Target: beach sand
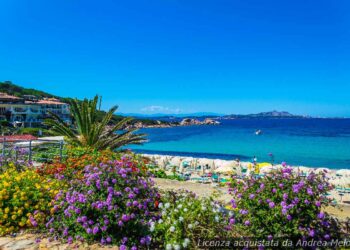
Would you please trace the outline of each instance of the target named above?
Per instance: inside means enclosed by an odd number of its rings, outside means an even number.
[[[200,197],[208,197],[214,194],[218,195],[216,198],[217,200],[225,203],[229,203],[232,198],[232,196],[228,194],[228,187],[216,187],[209,184],[194,183],[190,182],[171,180],[159,178],[154,178],[155,183],[159,189],[166,191],[176,190],[180,190],[184,189],[190,191],[194,193]],[[332,206],[325,208],[325,212],[330,214],[341,220],[345,220],[345,219],[350,217],[350,205],[346,204],[342,204],[336,207],[332,207]]]

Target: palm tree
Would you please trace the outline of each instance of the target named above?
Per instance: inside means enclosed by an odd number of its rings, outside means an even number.
[[[97,149],[105,149],[107,148],[116,149],[128,144],[141,144],[146,141],[145,134],[137,134],[133,133],[138,129],[132,128],[127,128],[127,125],[133,118],[124,118],[111,126],[113,115],[119,106],[114,106],[101,118],[97,115],[101,113],[100,108],[97,108],[98,103],[102,100],[97,95],[91,100],[85,99],[81,102],[76,99],[70,101],[71,113],[73,117],[73,126],[71,126],[65,122],[57,115],[51,112],[49,113],[50,117],[46,119],[45,124],[52,127],[52,130],[66,137],[69,142],[74,145],[81,146],[93,147]]]

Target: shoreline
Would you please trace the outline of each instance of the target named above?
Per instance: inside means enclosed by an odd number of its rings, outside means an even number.
[[[208,175],[210,173],[219,173],[224,178],[229,179],[233,173],[243,176],[243,175],[248,176],[253,174],[264,175],[275,169],[282,168],[282,164],[272,165],[266,162],[258,162],[257,164],[258,174],[252,166],[251,162],[244,161],[237,164],[237,162],[233,160],[227,161],[229,160],[214,159],[167,155],[149,154],[141,154],[142,156],[150,158],[158,167],[159,169],[163,169],[169,175],[173,174],[174,166],[177,173],[184,174],[189,173],[191,179],[182,183],[196,182],[204,176]],[[324,171],[329,179],[329,181],[335,188],[328,194],[339,204],[346,206],[350,206],[350,169],[345,169],[335,170],[324,168],[314,168],[298,166],[291,166],[293,170],[306,176],[312,172],[318,173]],[[183,167],[185,163],[187,167]]]
[[[252,162],[248,161],[252,159],[252,157],[236,154],[214,153],[189,152],[173,151],[148,150],[146,149],[136,149],[132,148],[130,150],[138,154],[145,155],[160,156],[175,157],[190,158],[199,159],[216,160],[233,161],[235,160],[232,160],[237,158],[241,160],[241,163],[250,163]],[[345,168],[332,168],[324,166],[320,167],[304,165],[292,164],[288,164],[289,166],[294,167],[299,167],[311,169],[327,169],[330,171],[340,171],[338,170],[350,171],[350,167],[349,169]],[[281,165],[279,164],[273,163],[275,164],[273,165]],[[271,163],[267,161],[263,161],[269,163]]]

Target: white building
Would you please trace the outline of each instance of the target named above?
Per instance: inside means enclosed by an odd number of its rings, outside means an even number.
[[[35,127],[39,125],[48,117],[49,111],[57,115],[66,122],[69,123],[71,122],[69,105],[58,100],[54,98],[49,98],[39,99],[34,96],[24,96],[21,98],[9,95],[5,93],[0,93],[0,120],[5,120],[13,124],[18,126],[31,127]]]

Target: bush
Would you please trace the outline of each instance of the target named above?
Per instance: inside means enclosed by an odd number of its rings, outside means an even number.
[[[90,165],[86,166],[82,173],[84,178],[80,180],[73,180],[68,191],[59,193],[54,203],[55,209],[54,215],[47,224],[50,235],[63,239],[70,243],[74,240],[78,240],[90,242],[98,241],[104,244],[114,244],[121,245],[121,249],[125,249],[126,246],[135,247],[139,245],[145,245],[150,243],[149,228],[149,222],[152,218],[152,214],[155,208],[155,202],[158,196],[157,192],[148,176],[144,175],[137,166],[138,162],[134,162],[128,157],[122,157],[121,160],[117,160],[99,164],[95,166]]]
[[[104,150],[100,151],[89,148],[73,147],[69,147],[64,149],[64,158],[61,162],[58,157],[54,158],[52,162],[46,163],[41,166],[37,167],[37,172],[43,175],[57,176],[57,174],[66,177],[66,179],[77,178],[82,177],[82,172],[85,166],[89,165],[93,166],[97,166],[101,163],[106,163],[112,160],[120,159],[120,155],[109,150]]]
[[[59,184],[55,181],[50,180],[38,175],[35,171],[28,169],[22,172],[18,172],[14,167],[14,164],[10,164],[11,168],[7,169],[4,173],[0,175],[0,235],[3,235],[18,231],[21,228],[37,226],[39,224],[44,222],[50,211],[50,204],[55,195],[58,193],[58,188]]]
[[[18,132],[18,134],[29,134],[35,136],[40,136],[40,131],[42,132],[41,136],[55,136],[60,135],[50,130],[42,128],[34,128],[28,127],[26,128],[20,128]]]
[[[336,237],[338,232],[340,231],[327,214],[322,211],[322,207],[327,206],[331,203],[325,195],[332,188],[326,178],[325,173],[317,174],[312,173],[306,178],[292,172],[292,168],[284,168],[271,173],[263,178],[257,179],[251,178],[244,181],[233,180],[231,184],[235,198],[232,201],[232,206],[239,212],[236,216],[239,223],[236,225],[236,229],[241,231],[243,235],[258,237],[262,239],[271,239],[277,237],[288,237],[295,240],[302,239],[318,239],[327,240],[332,237]]]
[[[183,191],[178,193],[170,192],[165,193],[161,198],[161,203],[159,203],[160,213],[160,217],[158,221],[151,224],[151,231],[153,231],[155,247],[168,250],[173,249],[194,249],[196,245],[195,240],[202,237],[203,238],[211,239],[217,237],[224,237],[229,235],[230,226],[227,226],[228,215],[224,213],[221,204],[214,202],[212,198],[198,198],[192,193]]]

